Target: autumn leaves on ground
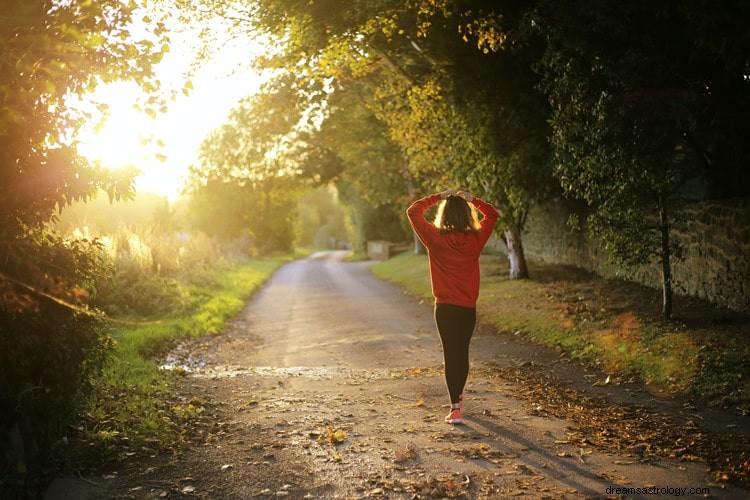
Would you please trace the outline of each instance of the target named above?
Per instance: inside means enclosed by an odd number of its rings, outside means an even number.
[[[749,318],[699,300],[681,297],[676,300],[675,321],[664,321],[659,316],[661,304],[658,291],[625,281],[605,280],[571,267],[539,264],[531,264],[532,280],[507,280],[507,262],[501,257],[483,256],[483,283],[479,306],[480,320],[484,325],[553,349],[565,357],[593,370],[586,376],[593,386],[621,385],[634,382],[662,401],[670,401],[674,407],[683,404],[686,409],[720,409],[738,417],[738,424],[717,418],[720,437],[700,432],[692,420],[685,425],[660,416],[599,404],[585,395],[585,387],[566,388],[562,391],[550,391],[548,387],[560,385],[555,373],[546,366],[534,367],[533,358],[503,375],[518,382],[516,389],[530,405],[539,400],[546,412],[576,421],[592,433],[585,438],[610,448],[646,447],[649,451],[664,456],[687,456],[712,463],[719,480],[730,479],[746,481],[750,472],[750,446],[745,438],[735,436],[732,430],[750,415],[750,387],[746,382],[749,371],[750,346],[745,338]],[[374,268],[376,274],[401,284],[429,301],[429,284],[425,262],[404,256]]]
[[[604,496],[607,485],[708,487],[713,495],[734,498],[747,477],[748,438],[743,429],[742,404],[710,411],[695,387],[660,385],[654,397],[636,367],[604,368],[592,358],[539,346],[530,330],[498,330],[492,300],[481,304],[482,323],[473,342],[473,365],[467,397],[467,425],[454,427],[441,422],[446,410],[439,343],[433,330],[430,300],[423,295],[407,296],[397,288],[372,279],[367,263],[340,262],[341,255],[319,254],[283,266],[223,333],[183,344],[163,360],[178,376],[156,396],[160,417],[165,423],[162,443],[144,442],[124,434],[113,436],[107,465],[70,471],[72,477],[80,474],[87,482],[71,479],[78,497],[117,496],[144,498],[186,495],[208,498],[246,498],[251,496],[436,498],[441,497],[493,498],[510,495],[561,497]],[[513,291],[538,293],[516,310],[511,289],[501,290],[508,280],[498,273],[500,256],[485,256],[485,294],[505,293],[504,316],[540,321],[552,316],[560,329],[597,322],[591,331],[600,332],[610,323],[596,294],[627,304],[630,285],[603,282],[567,269],[540,266],[533,269],[542,279],[513,283]],[[426,260],[423,256],[404,255],[373,267],[376,274],[397,276],[418,288],[423,286]],[[747,320],[726,317],[714,334],[729,341]],[[646,310],[628,310],[644,325],[652,321]],[[604,316],[596,321],[582,312],[584,302]],[[72,486],[58,479],[54,492]],[[675,381],[683,376],[674,368]]]

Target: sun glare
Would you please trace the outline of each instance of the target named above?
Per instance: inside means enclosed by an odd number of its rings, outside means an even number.
[[[148,116],[134,108],[135,104],[133,97],[137,89],[136,84],[116,83],[100,89],[91,96],[92,101],[108,105],[107,117],[100,123],[98,118],[86,125],[79,135],[79,152],[91,160],[99,161],[107,168],[114,169],[141,164],[154,153],[147,148],[152,127],[148,126]]]
[[[78,133],[79,151],[82,155],[111,169],[133,166],[141,172],[136,181],[136,192],[153,192],[172,199],[177,198],[183,186],[188,167],[196,162],[199,145],[210,131],[222,125],[232,107],[241,99],[257,91],[264,77],[251,67],[253,56],[263,52],[263,48],[250,39],[235,38],[232,43],[223,46],[218,57],[206,62],[191,77],[187,77],[194,55],[190,40],[173,43],[173,48],[156,70],[164,88],[181,90],[188,79],[192,82],[193,90],[186,96],[179,92],[179,97],[168,103],[168,111],[153,118],[133,106],[147,97],[133,82],[120,82],[102,86],[78,105],[96,115],[96,103],[106,104],[108,108],[105,121],[98,127],[96,118]]]

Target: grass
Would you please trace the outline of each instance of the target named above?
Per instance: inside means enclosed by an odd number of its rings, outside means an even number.
[[[568,356],[597,367],[614,382],[633,378],[644,382],[652,392],[665,396],[691,394],[710,404],[746,414],[750,413],[750,340],[746,338],[748,317],[721,309],[696,299],[675,298],[675,319],[668,322],[659,316],[659,292],[633,283],[603,280],[574,268],[530,263],[532,279],[508,280],[506,257],[498,255],[483,255],[481,259],[482,282],[478,307],[479,320],[505,332],[522,334],[540,344],[561,350]],[[372,266],[372,271],[377,277],[399,284],[414,296],[432,300],[427,257],[406,253]]]
[[[89,440],[105,449],[124,451],[137,447],[161,448],[167,446],[176,438],[172,421],[182,416],[178,407],[167,404],[172,373],[159,368],[157,356],[181,340],[219,333],[242,309],[249,298],[282,264],[291,260],[292,256],[280,256],[275,258],[257,259],[241,264],[218,268],[201,276],[198,284],[184,285],[186,292],[202,298],[195,310],[185,314],[168,315],[157,318],[126,318],[136,326],[118,326],[111,332],[115,345],[90,404],[86,420]]]

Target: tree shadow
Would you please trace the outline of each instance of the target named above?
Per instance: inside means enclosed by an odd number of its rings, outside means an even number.
[[[601,497],[606,496],[606,489],[612,485],[612,481],[604,479],[588,469],[586,464],[574,462],[569,458],[559,457],[555,454],[542,448],[540,444],[529,440],[485,418],[472,415],[470,420],[464,422],[464,427],[482,435],[481,442],[492,447],[501,454],[510,454],[518,456],[518,461],[523,465],[532,469],[535,475],[542,474],[548,478],[572,489],[578,494],[588,497]],[[521,456],[519,449],[524,450]]]

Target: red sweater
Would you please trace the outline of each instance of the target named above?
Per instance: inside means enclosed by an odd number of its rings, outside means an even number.
[[[482,214],[481,227],[477,233],[443,233],[433,224],[425,219],[424,212],[442,200],[439,194],[433,194],[414,202],[407,210],[407,215],[414,230],[428,251],[432,289],[436,303],[446,303],[471,308],[476,307],[480,282],[479,257],[482,250],[491,235],[499,215],[492,205],[474,197],[471,202]]]

